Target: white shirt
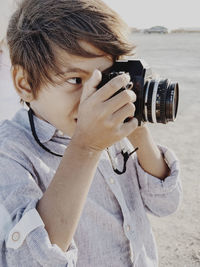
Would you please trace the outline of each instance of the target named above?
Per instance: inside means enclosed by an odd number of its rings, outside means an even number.
[[[127,163],[127,170],[123,175],[118,175],[113,171],[110,160],[106,151],[103,152],[90,189],[87,198],[82,215],[70,247],[65,253],[56,245],[51,243],[41,218],[36,209],[36,204],[47,188],[54,176],[61,159],[47,152],[36,143],[31,133],[27,111],[22,108],[11,121],[4,121],[0,126],[0,214],[4,214],[0,220],[0,266],[31,267],[39,266],[58,267],[68,266],[87,267],[154,267],[158,266],[158,260],[156,247],[151,227],[146,212],[159,216],[166,216],[176,211],[181,199],[181,187],[179,177],[179,164],[173,153],[166,148],[159,146],[171,170],[170,176],[163,181],[144,172],[138,163],[136,154],[131,155]],[[64,136],[51,125],[34,116],[36,131],[41,142],[53,151],[62,155],[70,141],[68,137]],[[110,148],[111,156],[120,170],[123,168],[123,163],[119,143]],[[125,149],[133,149],[125,138],[122,143]]]

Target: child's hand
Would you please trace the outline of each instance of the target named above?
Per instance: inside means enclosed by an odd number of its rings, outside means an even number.
[[[130,80],[129,75],[125,74],[120,75],[114,78],[97,91],[96,88],[101,80],[101,71],[95,70],[90,78],[84,85],[79,107],[77,126],[73,138],[80,145],[90,149],[100,151],[127,136],[137,128],[138,122],[136,118],[131,119],[129,122],[124,123],[124,120],[128,117],[133,117],[135,111],[135,107],[133,103],[136,99],[135,93],[131,90],[125,90],[111,98],[110,97],[122,87],[126,86]]]

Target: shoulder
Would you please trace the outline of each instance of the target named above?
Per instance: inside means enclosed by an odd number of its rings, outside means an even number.
[[[32,141],[32,136],[30,132],[30,129],[27,123],[28,117],[27,111],[23,109],[20,109],[16,114],[12,120],[5,120],[0,123],[0,151],[1,155],[4,154],[12,156],[16,155],[20,156],[20,154],[25,152],[25,147],[30,147],[33,142]]]

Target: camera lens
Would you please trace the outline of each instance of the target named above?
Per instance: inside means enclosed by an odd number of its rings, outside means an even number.
[[[144,121],[146,121],[154,123],[166,123],[170,121],[174,121],[176,118],[178,107],[179,94],[179,90],[178,83],[174,82],[174,83],[167,79],[153,79],[146,82],[144,88],[145,92],[144,107]]]

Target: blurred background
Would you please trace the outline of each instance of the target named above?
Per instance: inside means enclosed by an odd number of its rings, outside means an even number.
[[[160,267],[195,267],[200,266],[200,177],[199,173],[200,163],[200,46],[200,29],[199,0],[170,0],[166,1],[162,0],[141,1],[131,0],[125,0],[121,1],[111,0],[105,0],[106,3],[118,12],[131,28],[131,39],[136,46],[135,57],[144,59],[151,67],[153,71],[164,78],[168,78],[174,81],[178,81],[180,89],[180,98],[177,119],[174,123],[162,124],[148,124],[156,141],[173,149],[180,160],[183,189],[184,195],[182,204],[177,212],[170,216],[164,218],[148,217],[152,223],[158,246]],[[18,108],[20,108],[19,100],[14,90],[10,75],[10,64],[9,57],[4,40],[6,31],[8,20],[16,5],[16,1],[8,0],[6,1],[0,0],[0,40],[1,44],[0,61],[0,120],[11,118]]]

